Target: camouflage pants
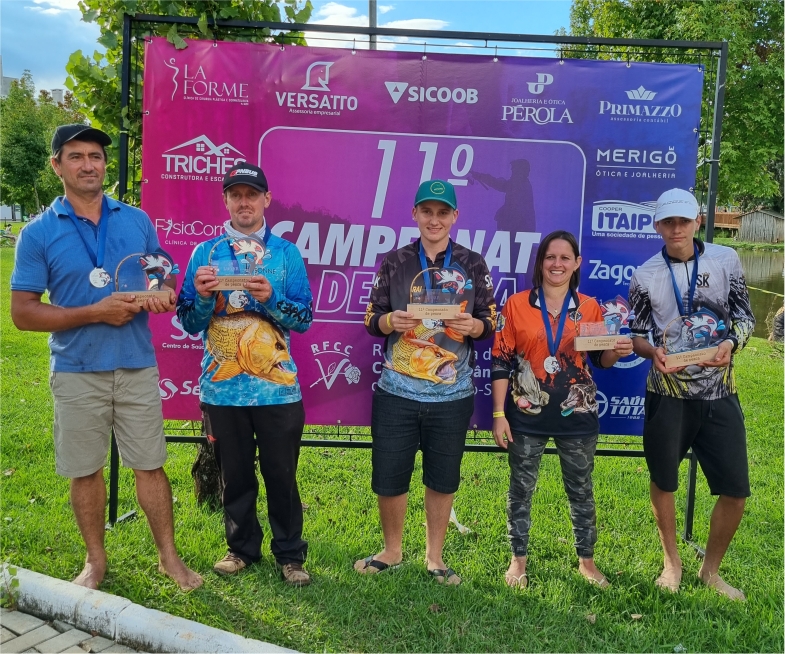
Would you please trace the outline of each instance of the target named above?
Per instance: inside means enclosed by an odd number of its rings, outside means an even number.
[[[577,554],[581,558],[591,558],[597,538],[596,510],[593,492],[592,474],[597,443],[597,435],[588,438],[554,439],[559,456],[564,487],[570,503],[570,512]],[[509,463],[511,471],[507,505],[508,538],[515,556],[526,556],[531,525],[531,504],[539,473],[540,461],[548,440],[544,437],[535,437],[515,434],[513,442],[508,444]]]

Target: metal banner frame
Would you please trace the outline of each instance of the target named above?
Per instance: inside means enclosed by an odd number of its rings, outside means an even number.
[[[699,136],[698,180],[694,191],[706,220],[706,242],[713,241],[728,50],[728,42],[672,41],[649,39],[627,39],[450,31],[393,29],[372,25],[368,27],[230,20],[219,21],[209,18],[208,25],[217,40],[250,40],[251,36],[283,44],[301,41],[307,31],[309,45],[319,45],[318,41],[343,41],[355,48],[359,44],[375,50],[380,39],[406,38],[407,42],[395,44],[401,51],[464,47],[491,56],[520,56],[521,51],[550,52],[561,58],[586,58],[622,61],[695,62],[705,65],[703,102]],[[204,38],[197,25],[198,17],[184,17],[124,14],[122,35],[121,102],[118,199],[122,201],[129,195],[132,203],[139,204],[142,183],[140,149],[141,130],[131,136],[126,120],[141,119],[141,91],[144,40],[153,35],[164,35],[175,24],[182,35]],[[321,427],[307,426],[302,443],[304,447],[371,448],[370,429],[361,427],[342,427],[339,420],[335,426]],[[682,539],[703,556],[705,551],[692,541],[698,458],[690,451],[687,491]],[[615,436],[612,440],[602,439],[596,452],[598,456],[643,458],[640,439],[636,436]],[[207,442],[200,422],[189,421],[165,421],[166,440],[170,443],[202,444]],[[119,454],[112,434],[108,528],[136,512],[130,512],[118,518],[119,472]],[[501,452],[488,432],[480,432],[474,427],[467,434],[466,452]],[[448,41],[471,42],[458,47]],[[544,452],[555,455],[557,448],[549,447]]]

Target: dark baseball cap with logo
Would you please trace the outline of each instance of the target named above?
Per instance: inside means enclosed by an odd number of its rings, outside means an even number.
[[[64,144],[72,140],[92,142],[98,142],[102,147],[107,147],[111,145],[112,141],[110,136],[101,130],[82,124],[71,124],[57,127],[53,136],[51,143],[51,150],[53,155],[56,155],[62,148]]]
[[[265,194],[268,190],[268,184],[262,169],[246,162],[241,162],[232,167],[225,176],[223,182],[223,192],[232,186],[240,184],[245,184],[255,188]]]
[[[443,180],[435,179],[434,180],[426,181],[420,184],[415,199],[414,206],[429,200],[437,200],[445,203],[457,211],[457,200],[453,184]]]

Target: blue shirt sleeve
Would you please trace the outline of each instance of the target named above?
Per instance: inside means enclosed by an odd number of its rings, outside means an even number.
[[[291,244],[286,250],[286,282],[285,297],[282,297],[273,287],[273,292],[269,299],[263,305],[269,316],[285,328],[299,333],[303,333],[308,330],[312,323],[312,295],[304,263],[298,249]]]
[[[196,292],[194,280],[196,270],[203,264],[202,260],[204,256],[205,245],[204,243],[197,246],[191,256],[177,301],[176,312],[183,329],[188,333],[193,335],[198,334],[207,329],[215,307],[215,293],[210,297],[204,297]]]
[[[146,253],[152,252],[160,247],[160,243],[154,226],[148,215],[141,211],[141,216],[143,223],[143,227],[145,235],[146,245]]]
[[[37,293],[43,293],[48,289],[49,275],[49,266],[46,259],[45,246],[38,238],[32,223],[23,228],[15,249],[15,263],[11,278],[10,285],[12,291],[25,291]]]

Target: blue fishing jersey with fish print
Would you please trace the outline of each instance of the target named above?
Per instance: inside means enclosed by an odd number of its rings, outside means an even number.
[[[194,278],[197,268],[210,264],[210,252],[217,243],[211,264],[234,259],[229,243],[223,235],[197,245],[191,257],[177,303],[177,315],[184,329],[191,334],[201,333],[205,344],[200,381],[200,400],[208,404],[226,406],[262,406],[296,402],[302,398],[297,376],[297,368],[290,354],[290,331],[304,333],[312,324],[312,296],[303,260],[295,245],[274,235],[269,235],[262,273],[274,288],[271,297],[261,304],[244,291],[216,291],[208,298],[196,293]]]

